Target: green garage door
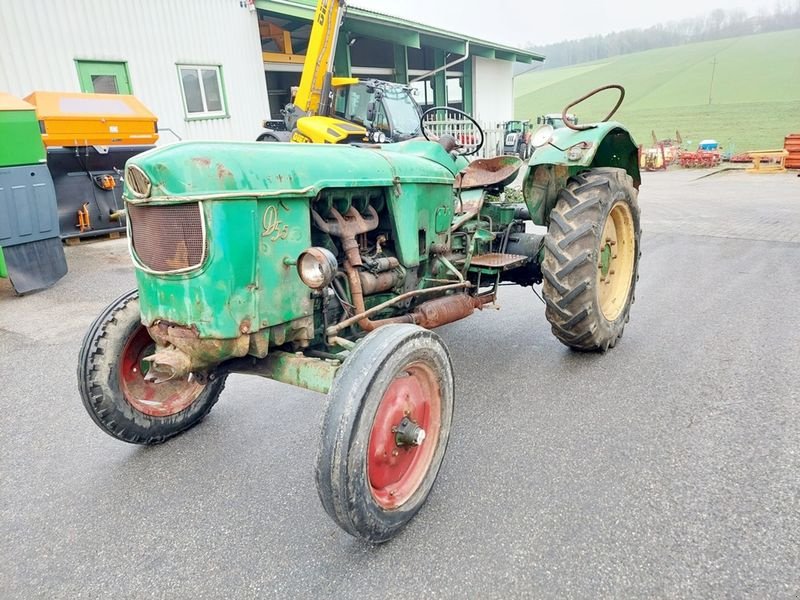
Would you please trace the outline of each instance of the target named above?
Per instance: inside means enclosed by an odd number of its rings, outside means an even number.
[[[81,92],[98,93],[131,94],[132,92],[126,62],[100,62],[76,60]]]

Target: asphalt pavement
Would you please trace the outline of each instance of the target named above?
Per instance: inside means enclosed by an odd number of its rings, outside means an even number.
[[[800,180],[794,175],[723,174],[697,181],[698,172],[647,173],[640,195],[643,219],[643,255],[632,318],[619,345],[605,355],[576,354],[559,344],[550,332],[540,300],[528,289],[503,287],[500,311],[488,310],[439,330],[451,350],[456,377],[456,411],[450,445],[439,479],[425,507],[397,539],[376,548],[349,537],[328,519],[315,492],[312,470],[325,396],[252,377],[232,376],[217,406],[200,426],[161,446],[146,449],[116,441],[96,427],[83,409],[76,387],[76,361],[83,332],[104,306],[135,283],[124,239],[66,248],[71,273],[51,290],[18,299],[5,279],[0,282],[0,595],[4,598],[733,598],[800,598]]]

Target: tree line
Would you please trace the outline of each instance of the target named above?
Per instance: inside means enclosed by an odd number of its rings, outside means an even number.
[[[756,15],[752,15],[741,9],[715,9],[704,16],[684,19],[652,26],[647,28],[633,29],[574,40],[569,40],[541,46],[528,46],[531,50],[546,55],[546,60],[542,68],[552,68],[572,65],[652,49],[754,34],[800,28],[800,0],[777,0],[771,8],[761,7]]]

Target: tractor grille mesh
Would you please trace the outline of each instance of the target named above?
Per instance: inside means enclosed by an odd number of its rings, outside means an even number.
[[[183,270],[198,266],[202,263],[205,253],[205,241],[199,202],[166,206],[138,206],[129,204],[127,209],[132,235],[133,248],[140,262],[149,269],[159,272],[171,272]]]

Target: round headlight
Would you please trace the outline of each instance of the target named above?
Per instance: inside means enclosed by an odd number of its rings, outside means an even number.
[[[332,281],[338,269],[338,263],[334,255],[327,249],[320,247],[312,247],[300,254],[297,261],[297,270],[300,277],[304,284],[313,289],[321,289],[327,287]]]
[[[150,194],[151,190],[151,181],[144,171],[139,167],[130,163],[126,168],[124,177],[127,190],[129,190],[134,197],[141,199],[147,198]]]
[[[387,138],[384,132],[380,131],[377,135],[377,139],[378,143],[385,143],[387,139]]]

